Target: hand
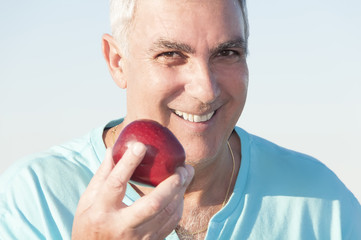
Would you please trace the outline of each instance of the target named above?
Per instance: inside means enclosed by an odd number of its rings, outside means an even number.
[[[194,172],[192,166],[181,167],[177,168],[176,173],[171,176],[158,185],[152,192],[144,196],[135,202],[130,206],[125,205],[122,201],[125,195],[127,183],[135,169],[141,161],[145,154],[146,148],[143,144],[138,142],[132,144],[119,162],[115,166],[112,157],[112,148],[107,149],[105,159],[90,182],[87,188],[80,199],[73,223],[72,239],[125,239],[129,240],[134,239],[164,239],[177,225],[182,215],[184,193],[193,176]]]

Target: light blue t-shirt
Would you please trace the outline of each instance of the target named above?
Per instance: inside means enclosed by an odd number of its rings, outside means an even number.
[[[241,139],[242,161],[235,187],[227,205],[210,220],[206,239],[240,240],[245,239],[308,239],[361,239],[361,207],[358,201],[336,176],[336,175],[321,163],[313,158],[296,152],[285,149],[236,127],[235,129]],[[0,239],[70,239],[74,214],[80,197],[104,158],[105,148],[102,138],[104,127],[94,130],[84,137],[60,146],[56,146],[43,153],[31,156],[18,162],[4,173],[0,178]],[[129,205],[140,197],[129,185],[123,202]],[[106,128],[114,126],[123,120],[118,120],[108,124]],[[167,240],[179,239],[174,231]]]

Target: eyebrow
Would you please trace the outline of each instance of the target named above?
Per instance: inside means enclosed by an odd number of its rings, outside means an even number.
[[[187,53],[195,53],[195,49],[194,49],[189,45],[187,44],[174,41],[170,41],[165,39],[160,38],[160,39],[156,41],[150,49],[151,52],[153,52],[157,50],[158,49],[167,49],[184,52]]]
[[[247,53],[247,44],[243,37],[239,37],[234,39],[233,39],[220,44],[214,48],[213,48],[209,51],[213,54],[221,51],[227,49],[233,48],[237,48],[242,49],[242,50],[246,55]]]
[[[196,52],[194,48],[192,48],[189,44],[173,41],[168,40],[161,38],[155,42],[149,50],[150,52],[154,52],[158,50],[159,49],[166,49],[184,52],[187,53],[194,53]],[[210,53],[213,54],[229,48],[238,48],[242,49],[246,54],[247,52],[247,44],[243,37],[237,37],[237,38],[221,43],[215,47],[210,50]]]

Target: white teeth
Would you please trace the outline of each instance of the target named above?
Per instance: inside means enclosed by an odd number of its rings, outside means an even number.
[[[201,116],[198,115],[194,115],[193,120],[195,122],[201,122],[201,118],[202,120]]]
[[[194,115],[190,114],[188,114],[188,121],[194,122]]]
[[[213,116],[214,112],[214,111],[205,115],[196,115],[183,112],[179,111],[180,110],[175,110],[175,113],[179,116],[183,118],[185,120],[192,122],[203,122],[207,121]]]

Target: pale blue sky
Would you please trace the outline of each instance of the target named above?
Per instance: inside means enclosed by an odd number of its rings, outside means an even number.
[[[250,72],[249,96],[246,107],[238,125],[249,131],[289,148],[315,156],[333,170],[361,201],[361,154],[361,93],[361,2],[357,0],[305,0],[301,1],[279,0],[254,0],[248,2],[250,26],[250,54],[248,59]],[[125,115],[125,92],[118,89],[111,79],[101,53],[101,35],[110,32],[107,1],[92,0],[82,1],[0,1],[0,143],[2,155],[0,173],[14,161],[28,154],[37,152],[82,135],[112,119]]]

